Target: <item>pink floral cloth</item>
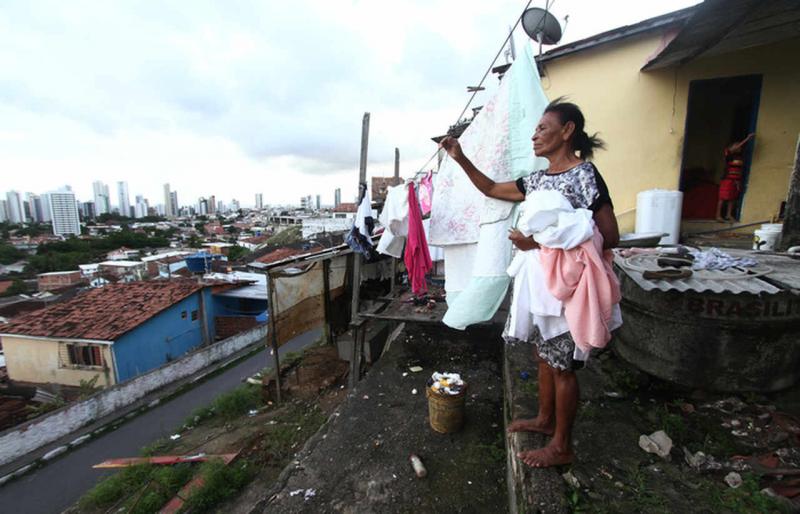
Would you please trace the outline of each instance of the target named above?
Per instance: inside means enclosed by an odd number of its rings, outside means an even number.
[[[422,216],[431,213],[433,192],[432,171],[430,171],[420,180],[419,189],[419,200]]]

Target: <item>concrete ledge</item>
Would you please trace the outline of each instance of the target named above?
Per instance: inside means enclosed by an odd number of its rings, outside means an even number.
[[[533,469],[521,462],[516,456],[518,452],[543,446],[547,443],[547,437],[541,434],[527,433],[515,433],[506,437],[507,461],[507,481],[509,492],[509,509],[512,514],[521,513],[565,513],[569,511],[566,499],[566,490],[564,480],[556,469]],[[504,398],[506,428],[512,419],[536,417],[537,409],[537,365],[533,357],[533,345],[525,343],[505,345],[503,370],[505,393]],[[528,379],[520,378],[523,372],[527,373]]]

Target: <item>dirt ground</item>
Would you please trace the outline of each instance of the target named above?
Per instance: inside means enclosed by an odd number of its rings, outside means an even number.
[[[722,395],[681,389],[648,376],[627,365],[610,350],[591,360],[587,369],[578,372],[582,395],[574,435],[577,460],[573,465],[528,476],[536,482],[531,487],[561,491],[562,498],[545,511],[704,513],[733,512],[740,513],[799,512],[798,504],[790,499],[800,500],[800,424],[797,416],[800,403],[800,387],[775,394]],[[507,348],[507,362],[513,385],[514,416],[529,417],[536,409],[536,370],[529,345]],[[663,458],[640,449],[639,438],[662,429],[672,440],[672,450]],[[544,444],[540,436],[527,442],[531,447]],[[734,488],[726,483],[726,476],[733,484],[742,483]]]
[[[458,332],[431,325],[407,326],[323,429],[311,439],[279,481],[278,487],[268,492],[266,500],[257,511],[266,513],[309,512],[381,513],[390,512],[507,512],[507,496],[502,410],[503,389],[500,365],[502,348],[498,330],[485,328]],[[459,372],[469,383],[465,426],[460,432],[445,435],[434,432],[429,426],[427,401],[425,394],[426,381],[434,371]],[[427,469],[426,478],[416,478],[409,461],[410,453],[419,455]],[[418,365],[424,369],[416,374],[410,368]]]

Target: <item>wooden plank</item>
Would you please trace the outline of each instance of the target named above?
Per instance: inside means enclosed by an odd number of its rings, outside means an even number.
[[[214,458],[220,458],[224,460],[235,456],[237,454],[197,454],[195,455],[173,455],[145,457],[133,457],[109,459],[93,466],[94,469],[109,469],[122,468],[145,464],[158,465],[174,465],[184,463],[204,462]]]
[[[800,245],[800,136],[797,143],[793,169],[790,176],[782,234],[781,249],[785,250],[792,246]]]
[[[362,126],[361,149],[358,187],[360,192],[362,184],[366,187],[366,175],[368,148],[370,113],[366,112],[363,117]],[[362,257],[359,253],[354,253],[354,260],[352,290],[351,313],[351,321],[357,319],[359,314],[360,294],[360,285]],[[351,365],[349,381],[350,388],[353,388],[360,378],[360,366],[359,359],[361,351],[361,339],[358,334],[359,330],[355,330],[353,334],[353,347],[350,361]]]

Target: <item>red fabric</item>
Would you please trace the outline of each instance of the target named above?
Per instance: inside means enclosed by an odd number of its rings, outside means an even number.
[[[420,294],[427,291],[426,275],[432,267],[432,263],[422,222],[422,218],[414,183],[410,183],[408,187],[409,225],[404,257],[404,261],[412,287],[413,294]]]
[[[603,237],[595,227],[593,237],[575,248],[568,250],[541,247],[540,258],[547,287],[553,296],[564,303],[564,313],[572,336],[577,346],[583,351],[605,347],[611,337],[608,327],[612,317],[612,307],[621,301],[619,282],[612,268],[613,255],[610,250],[603,251]]]
[[[741,180],[733,178],[723,178],[720,183],[719,190],[719,199],[725,201],[732,201],[738,199],[742,191]]]

